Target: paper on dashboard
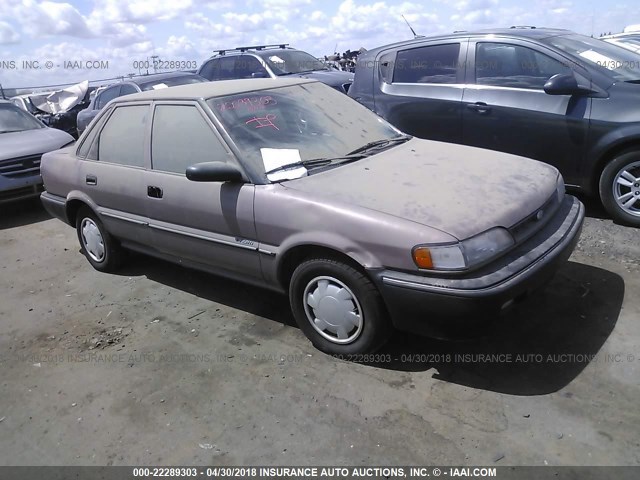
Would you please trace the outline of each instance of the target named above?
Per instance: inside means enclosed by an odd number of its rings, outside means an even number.
[[[267,172],[282,166],[295,163],[301,161],[300,153],[298,149],[285,149],[261,148],[260,150],[265,170]],[[303,166],[299,166],[269,174],[267,178],[272,181],[288,180],[302,177],[307,174],[307,169]]]

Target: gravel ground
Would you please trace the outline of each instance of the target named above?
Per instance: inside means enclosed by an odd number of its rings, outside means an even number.
[[[640,231],[611,223],[597,206],[590,205],[580,245],[546,290],[511,309],[486,337],[463,341],[438,341],[398,333],[382,353],[392,361],[362,364],[336,360],[315,350],[295,326],[285,297],[135,254],[120,275],[103,274],[93,270],[80,253],[74,230],[48,216],[36,202],[5,208],[0,215],[0,465],[269,464],[294,465],[428,464],[551,465],[640,465],[640,295]]]

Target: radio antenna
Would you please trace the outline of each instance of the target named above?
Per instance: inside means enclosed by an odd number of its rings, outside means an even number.
[[[414,38],[418,38],[420,36],[416,34],[416,33],[412,27],[406,19],[403,14],[401,15],[403,19],[407,25],[410,29],[414,37]]]

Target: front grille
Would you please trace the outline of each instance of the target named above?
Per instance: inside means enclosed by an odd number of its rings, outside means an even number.
[[[514,226],[509,229],[517,244],[519,244],[529,238],[544,226],[553,216],[556,212],[560,204],[558,196],[556,192],[554,193],[541,208],[538,209],[526,218]]]
[[[16,200],[28,197],[35,196],[44,191],[43,185],[39,184],[35,185],[18,188],[5,191],[0,191],[0,202],[11,200]]]
[[[40,170],[41,155],[34,155],[30,156],[20,157],[8,160],[0,161],[0,175],[11,178],[19,178],[39,174]]]

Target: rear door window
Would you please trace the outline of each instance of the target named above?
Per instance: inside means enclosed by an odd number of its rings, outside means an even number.
[[[130,94],[138,93],[138,91],[133,85],[127,84],[123,84],[120,91],[119,96],[129,95]]]
[[[144,167],[144,144],[149,114],[149,105],[144,105],[118,106],[107,121],[96,142],[92,145],[92,150],[97,149],[97,160],[129,166]],[[90,151],[89,157],[93,157]]]
[[[475,73],[477,84],[504,87],[532,89],[543,89],[544,85],[549,78],[557,74],[570,73],[571,69],[559,61],[530,48],[512,44],[483,42],[476,45]]]
[[[120,91],[121,85],[116,86],[112,87],[106,89],[100,93],[96,103],[98,110],[102,108],[110,101],[120,95]]]
[[[210,80],[216,80],[235,79],[235,57],[231,56],[232,57],[224,57],[213,59],[206,63],[199,74]]]
[[[399,51],[396,58],[393,75],[393,83],[407,83],[448,84],[457,83],[457,78],[459,62],[460,43],[455,43],[426,46]]]

